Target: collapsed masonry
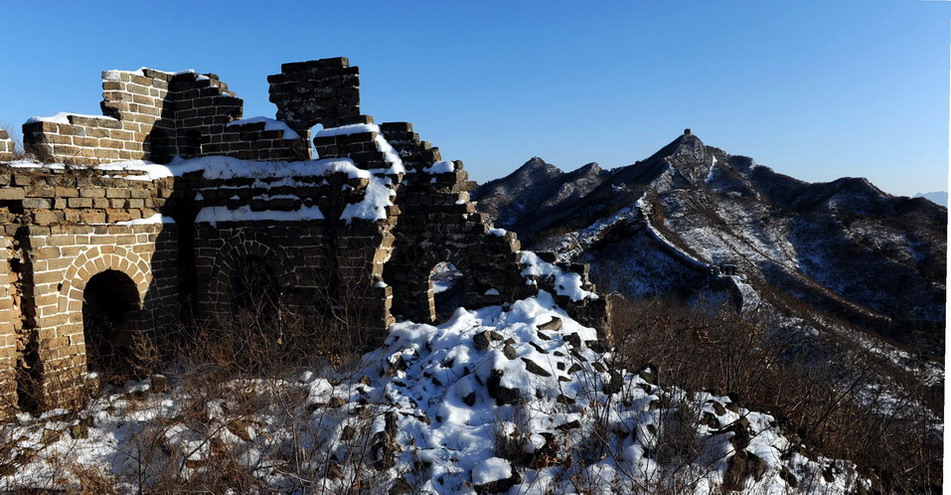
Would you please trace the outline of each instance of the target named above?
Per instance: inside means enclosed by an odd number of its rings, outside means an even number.
[[[466,307],[508,303],[547,290],[574,318],[603,330],[607,320],[607,302],[594,294],[584,265],[556,266],[551,258],[521,251],[515,234],[492,228],[469,199],[470,183],[460,161],[446,161],[405,122],[376,124],[359,110],[359,74],[344,57],[283,65],[281,74],[269,76],[271,101],[278,107],[277,119],[241,119],[243,103],[214,74],[170,73],[148,69],[103,72],[103,117],[66,114],[29,120],[23,127],[25,150],[45,162],[12,161],[14,147],[4,132],[0,140],[0,192],[0,256],[0,328],[0,416],[19,411],[69,406],[78,400],[88,374],[138,336],[167,335],[170,322],[199,322],[228,317],[246,302],[245,274],[250,271],[265,273],[281,307],[306,315],[330,312],[344,316],[353,331],[375,344],[398,317],[431,323],[437,319],[431,273],[434,266],[448,261],[460,270]],[[320,127],[311,147],[311,128]]]

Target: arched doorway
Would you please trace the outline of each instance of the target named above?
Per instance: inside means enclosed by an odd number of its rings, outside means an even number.
[[[233,315],[261,328],[280,322],[280,287],[272,270],[261,256],[251,255],[243,259],[240,266],[236,268],[230,279],[230,308]]]
[[[83,292],[83,323],[88,371],[100,373],[106,381],[122,382],[131,371],[132,352],[130,346],[140,306],[139,291],[133,280],[123,272],[109,269],[97,274],[88,281]]]
[[[451,316],[456,309],[464,305],[465,301],[465,286],[462,272],[452,263],[444,261],[436,264],[430,272],[429,277],[433,322],[444,322]]]

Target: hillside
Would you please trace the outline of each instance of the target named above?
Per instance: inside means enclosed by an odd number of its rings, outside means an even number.
[[[314,367],[275,377],[201,381],[179,375],[167,389],[164,377],[109,390],[77,412],[51,411],[38,418],[21,415],[19,424],[0,429],[8,440],[0,452],[0,488],[41,489],[54,487],[87,492],[106,487],[121,493],[177,491],[317,493],[706,493],[720,488],[747,493],[848,493],[872,488],[874,483],[856,473],[854,463],[812,455],[769,414],[748,410],[731,397],[689,392],[658,382],[657,370],[610,369],[613,359],[594,329],[583,327],[554,305],[552,297],[544,293],[506,307],[494,306],[472,311],[459,308],[447,323],[437,326],[407,322],[394,325],[384,345],[347,368]]]
[[[705,145],[693,134],[683,134],[644,161],[607,171],[592,163],[568,174],[535,158],[506,177],[482,185],[474,194],[481,210],[493,217],[497,226],[516,231],[527,248],[555,252],[561,260],[591,263],[592,275],[602,290],[616,290],[633,297],[672,296],[730,300],[749,309],[764,302],[785,307],[794,302],[807,305],[817,312],[854,323],[896,343],[935,355],[941,354],[945,316],[946,235],[947,209],[924,199],[890,196],[862,178],[844,178],[828,183],[807,183],[779,173],[748,158]]]

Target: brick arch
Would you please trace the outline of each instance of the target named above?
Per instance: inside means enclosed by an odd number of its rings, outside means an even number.
[[[428,275],[437,264],[443,262],[447,262],[452,264],[464,274],[464,278],[469,277],[474,277],[473,272],[473,268],[469,258],[457,250],[449,248],[442,248],[444,249],[427,250],[422,257],[422,265]],[[470,279],[474,282],[475,278]]]
[[[429,251],[424,258],[424,270],[425,282],[428,286],[427,297],[431,315],[435,317],[435,296],[432,291],[431,274],[436,265],[442,262],[447,262],[452,264],[461,272],[464,294],[464,304],[471,309],[478,306],[480,302],[479,298],[480,294],[479,288],[483,285],[476,276],[477,272],[471,261],[470,257],[460,250],[447,247],[440,250]]]
[[[399,242],[394,251],[393,256],[384,267],[384,281],[394,287],[394,313],[418,322],[433,321],[435,314],[435,304],[430,277],[433,268],[440,262],[450,262],[462,273],[462,281],[465,293],[465,304],[471,308],[479,305],[480,288],[484,285],[476,276],[478,271],[471,258],[464,249],[449,246],[433,247],[442,244],[437,242],[426,243],[430,248],[423,248],[423,242],[405,242]],[[397,271],[404,275],[405,280],[396,280]]]
[[[249,256],[257,256],[262,258],[271,270],[281,290],[286,290],[297,286],[295,277],[292,272],[283,267],[293,266],[289,261],[285,251],[265,234],[241,232],[226,243],[222,250],[217,254],[210,273],[208,291],[210,310],[217,312],[226,313],[227,296],[230,292],[231,280],[241,261]]]
[[[82,324],[82,306],[86,284],[94,276],[106,270],[115,270],[126,274],[133,282],[137,288],[140,310],[149,296],[151,281],[151,274],[149,262],[134,252],[122,246],[101,246],[89,248],[80,253],[66,271],[64,281],[59,289],[59,311],[68,311],[69,323]]]

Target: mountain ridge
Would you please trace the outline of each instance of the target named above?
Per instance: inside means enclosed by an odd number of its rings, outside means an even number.
[[[941,206],[948,207],[948,191],[934,191],[932,192],[922,193],[918,193],[911,197],[916,198],[923,198],[927,199],[932,202]]]
[[[905,344],[918,338],[903,334],[895,322],[944,326],[947,209],[924,199],[889,195],[863,178],[846,177],[823,183],[810,183],[777,172],[748,158],[705,145],[696,135],[684,133],[647,158],[631,165],[579,175],[581,169],[544,176],[536,174],[510,175],[481,185],[473,194],[481,209],[500,227],[516,231],[527,248],[555,252],[560,260],[591,263],[592,275],[603,289],[619,291],[632,297],[687,296],[723,292],[725,277],[708,273],[737,270],[741,274],[735,282],[749,285],[747,300],[756,293],[777,293],[810,304],[827,314],[838,315]],[[933,334],[934,345],[943,345],[943,339]],[[563,189],[573,190],[576,194],[554,194]],[[689,256],[699,262],[683,264]],[[672,250],[687,255],[669,255]]]

